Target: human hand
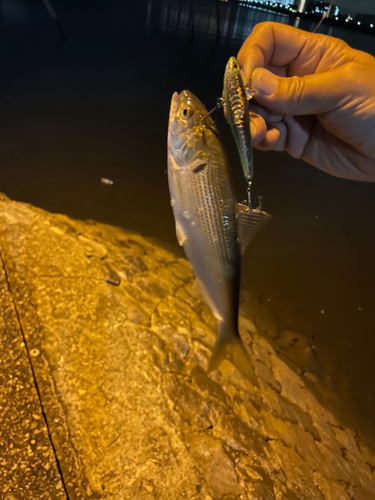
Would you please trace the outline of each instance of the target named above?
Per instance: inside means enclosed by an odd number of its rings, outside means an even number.
[[[252,142],[255,147],[261,150],[287,151],[292,157],[301,159],[330,174],[343,178],[375,182],[375,58],[368,54],[351,48],[344,42],[333,37],[305,32],[286,25],[268,22],[257,25],[240,50],[237,60],[241,68],[244,80],[256,93],[254,99],[250,101]]]

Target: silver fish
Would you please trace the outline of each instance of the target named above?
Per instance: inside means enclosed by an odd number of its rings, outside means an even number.
[[[230,179],[228,162],[216,129],[203,104],[190,92],[186,90],[179,94],[174,92],[171,102],[168,136],[168,178],[171,201],[175,219],[177,239],[184,249],[203,291],[204,296],[218,322],[218,337],[209,364],[208,372],[217,368],[227,353],[235,366],[250,380],[254,380],[253,371],[238,331],[238,316],[240,281],[241,253],[256,231],[268,217],[264,212],[252,210],[236,202]]]

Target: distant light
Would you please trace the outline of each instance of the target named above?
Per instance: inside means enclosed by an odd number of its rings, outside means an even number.
[[[359,21],[356,23],[359,25],[361,25],[361,22]]]
[[[101,184],[109,186],[114,184],[113,180],[106,178],[101,178],[100,180]]]
[[[373,28],[375,26],[372,24],[370,24],[370,27]]]
[[[335,17],[336,20],[338,20],[338,17]]]
[[[305,11],[306,5],[306,0],[300,0],[298,7],[298,9],[297,9],[299,13],[303,13]]]

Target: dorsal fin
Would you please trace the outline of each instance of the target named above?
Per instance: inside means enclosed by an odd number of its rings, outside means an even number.
[[[237,223],[241,254],[243,254],[248,245],[258,230],[265,222],[271,218],[271,216],[265,212],[257,209],[252,209],[245,205],[238,203],[237,206]]]

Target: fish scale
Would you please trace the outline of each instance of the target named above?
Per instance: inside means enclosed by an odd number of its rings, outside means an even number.
[[[207,165],[203,171],[196,174],[190,169],[180,174],[179,184],[183,186],[180,202],[180,210],[186,222],[185,232],[192,238],[196,238],[199,242],[209,274],[213,276],[217,285],[221,284],[212,296],[211,300],[216,310],[216,315],[222,317],[231,313],[227,311],[229,305],[232,292],[226,283],[234,279],[237,267],[239,273],[239,251],[237,242],[236,223],[234,209],[234,195],[228,177],[228,166],[222,150],[217,155],[214,148]],[[209,148],[214,141],[210,140],[210,135],[214,133],[210,131],[205,133]],[[195,256],[190,257],[188,248],[187,253],[190,260],[195,260]],[[229,287],[234,287],[230,282]]]
[[[233,215],[233,207],[230,212],[228,205],[234,199],[230,189],[226,189],[225,176],[226,166],[220,163],[214,154],[205,172],[200,173],[201,179],[198,185],[197,196],[199,206],[203,206],[204,222],[205,227],[201,234],[206,234],[206,243],[209,248],[213,264],[215,265],[215,274],[217,272],[218,282],[222,282],[225,278],[229,278],[234,274],[233,267],[235,260],[233,238],[235,238],[234,229],[235,221]],[[214,195],[208,198],[206,195],[211,189]]]

